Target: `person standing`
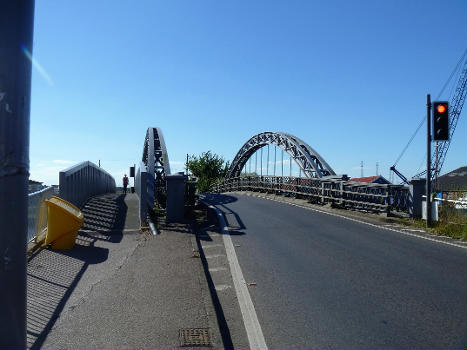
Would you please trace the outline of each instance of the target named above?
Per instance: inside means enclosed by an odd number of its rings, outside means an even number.
[[[127,174],[124,174],[123,181],[123,186],[125,195],[127,191],[127,187],[129,182],[129,177],[128,179]]]

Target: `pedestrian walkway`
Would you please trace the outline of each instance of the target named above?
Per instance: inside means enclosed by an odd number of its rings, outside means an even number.
[[[220,338],[208,287],[200,259],[193,252],[197,250],[195,237],[187,224],[180,224],[162,227],[158,237],[139,231],[138,210],[138,201],[135,194],[119,195],[113,194],[96,197],[83,208],[85,223],[79,233],[76,246],[70,251],[41,250],[28,261],[28,349],[67,349],[74,348],[97,349],[172,349],[180,346],[179,334],[181,329],[197,329],[208,330],[210,344],[220,349]]]

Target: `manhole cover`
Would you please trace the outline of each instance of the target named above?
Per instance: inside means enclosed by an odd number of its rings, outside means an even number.
[[[211,346],[210,338],[209,333],[209,328],[187,328],[185,329],[180,329],[179,335],[180,341],[180,346],[183,347],[206,346]]]

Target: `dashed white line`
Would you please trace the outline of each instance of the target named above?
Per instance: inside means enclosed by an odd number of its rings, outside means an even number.
[[[227,255],[223,254],[214,254],[210,255],[206,255],[206,257],[205,255],[206,259],[211,259],[220,257],[224,257]]]
[[[231,288],[231,286],[229,285],[223,284],[219,284],[221,285],[216,285],[215,287],[216,291],[223,291]]]
[[[207,245],[202,245],[202,248],[205,249],[213,248],[218,247],[223,247],[223,245],[221,244],[205,244]]]
[[[260,324],[250,295],[240,266],[238,260],[226,223],[221,210],[211,205],[207,204],[218,213],[219,221],[223,231],[223,239],[232,277],[234,284],[234,288],[237,296],[250,347],[251,350],[268,350]]]
[[[213,268],[209,268],[209,272],[214,272],[225,271],[228,269],[225,267],[215,267]]]

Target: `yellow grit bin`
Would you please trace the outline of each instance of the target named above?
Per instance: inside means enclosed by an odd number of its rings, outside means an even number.
[[[56,196],[52,196],[51,198],[45,201],[47,208],[47,228],[46,237],[43,246],[51,245],[52,249],[70,249],[74,246],[78,231],[84,222],[84,217],[81,211],[72,204]]]

